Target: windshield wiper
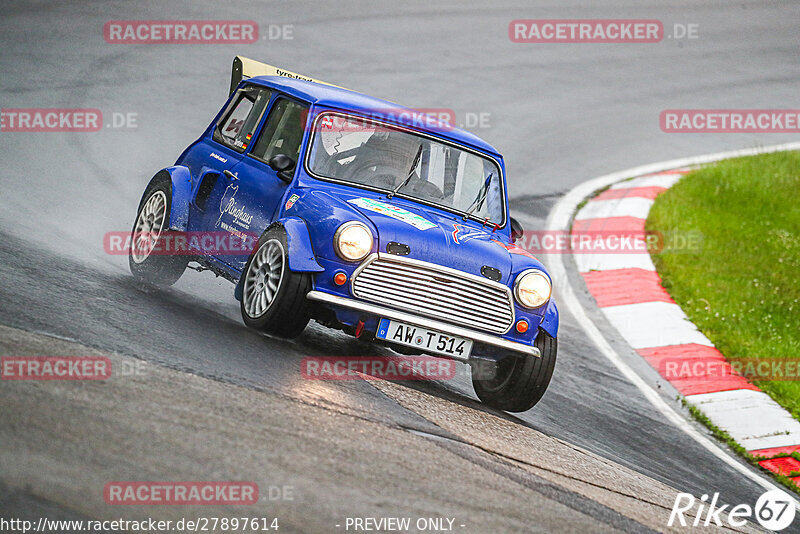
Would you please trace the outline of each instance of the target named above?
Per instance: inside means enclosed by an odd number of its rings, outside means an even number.
[[[476,210],[481,208],[488,194],[489,187],[494,173],[489,173],[481,189],[475,199],[465,212],[463,220],[467,220],[468,216],[472,216]]]
[[[406,186],[410,181],[418,164],[421,157],[422,151],[422,144],[420,144],[406,179],[402,182],[389,193],[388,192],[387,198],[390,199],[402,188]]]

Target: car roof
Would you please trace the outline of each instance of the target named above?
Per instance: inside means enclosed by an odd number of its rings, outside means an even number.
[[[297,98],[322,106],[357,112],[367,113],[389,108],[393,110],[414,111],[413,109],[384,100],[339,87],[309,81],[279,76],[257,76],[246,80],[277,89]],[[453,127],[431,130],[420,127],[415,128],[455,142],[468,145],[499,157],[499,152],[492,146],[472,133]]]

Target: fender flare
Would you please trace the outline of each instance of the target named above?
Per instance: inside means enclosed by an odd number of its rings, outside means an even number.
[[[309,232],[305,221],[298,217],[286,217],[274,222],[266,229],[264,233],[274,228],[283,228],[287,237],[288,258],[287,259],[289,270],[297,272],[324,272],[324,268],[316,261]],[[241,301],[242,295],[242,277],[239,278],[234,293],[236,300]]]
[[[556,338],[557,336],[559,321],[559,313],[555,302],[551,299],[547,305],[544,316],[540,324],[540,328],[547,332],[551,337]]]
[[[277,227],[283,227],[287,234],[288,256],[288,266],[291,271],[302,272],[323,272],[324,268],[317,262],[314,253],[309,232],[305,221],[298,217],[294,216],[281,219],[270,225],[267,230]]]
[[[179,231],[184,231],[188,228],[189,210],[189,206],[191,201],[192,189],[192,179],[191,174],[188,168],[184,166],[174,166],[160,170],[150,181],[140,201],[140,205],[145,200],[145,196],[152,185],[161,181],[169,181],[171,184],[171,199],[169,229]]]

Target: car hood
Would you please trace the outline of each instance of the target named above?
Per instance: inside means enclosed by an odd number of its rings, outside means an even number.
[[[378,234],[380,252],[385,252],[388,244],[392,242],[407,245],[410,251],[407,257],[438,264],[480,276],[484,266],[499,270],[502,283],[508,283],[513,267],[512,255],[503,235],[484,228],[472,221],[465,221],[459,216],[395,197],[388,200],[384,194],[361,192],[354,194],[341,192],[336,194],[339,200],[358,212],[373,223]]]

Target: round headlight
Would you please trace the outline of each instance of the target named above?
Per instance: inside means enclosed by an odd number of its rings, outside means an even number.
[[[355,221],[351,221],[343,224],[338,228],[334,236],[334,246],[337,253],[342,259],[349,261],[358,261],[366,257],[372,249],[373,243],[373,238],[371,232],[364,224]]]
[[[532,269],[522,272],[517,278],[514,290],[515,296],[519,304],[527,308],[538,308],[547,302],[551,295],[551,284],[547,276],[539,270]]]

